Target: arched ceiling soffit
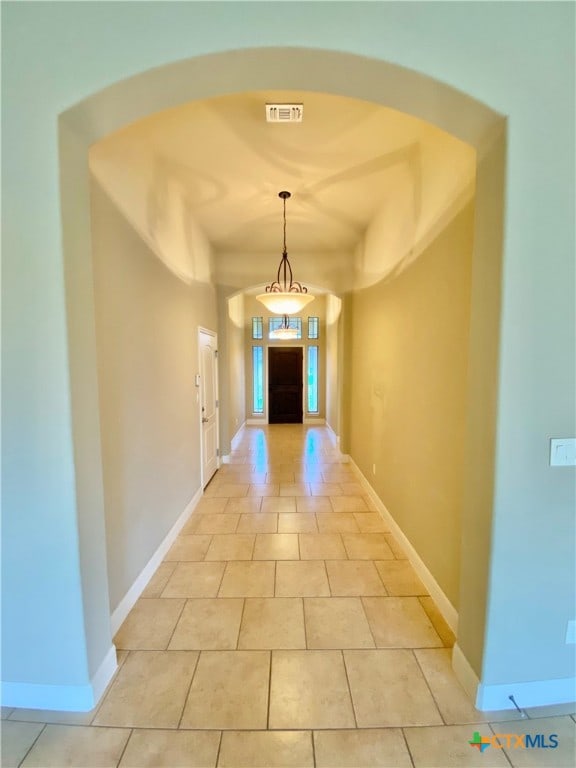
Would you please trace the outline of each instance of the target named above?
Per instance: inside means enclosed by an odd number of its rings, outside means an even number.
[[[289,254],[352,253],[359,247],[369,226],[375,222],[391,252],[387,263],[397,263],[447,217],[473,193],[476,151],[469,145],[421,119],[370,102],[339,96],[311,92],[265,91],[245,93],[191,102],[150,116],[117,131],[94,144],[90,151],[91,171],[139,233],[158,248],[166,241],[166,228],[181,228],[190,242],[189,228],[207,239],[216,257],[250,253],[269,257],[280,253],[282,238],[282,205],[277,193],[282,189],[291,190],[293,197],[287,202],[287,237]],[[295,124],[268,124],[265,119],[266,102],[304,103],[304,122]]]

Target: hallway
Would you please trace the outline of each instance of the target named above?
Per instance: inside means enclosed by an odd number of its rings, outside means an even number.
[[[325,426],[278,425],[245,428],[239,445],[213,479],[185,527],[116,636],[119,670],[97,710],[83,715],[16,710],[4,712],[3,766],[171,766],[324,766],[479,766],[570,765],[573,754],[574,722],[569,715],[545,720],[519,720],[514,712],[483,714],[475,710],[451,673],[452,634]],[[529,722],[529,733],[558,734],[558,750],[490,750],[489,759],[468,744],[475,733],[524,733]],[[543,717],[545,711],[533,711],[530,717]]]

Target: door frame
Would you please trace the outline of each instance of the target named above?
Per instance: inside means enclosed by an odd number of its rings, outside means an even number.
[[[204,381],[201,373],[202,369],[201,348],[201,335],[205,334],[213,337],[217,352],[218,346],[218,337],[216,332],[202,326],[198,326],[197,337],[197,349],[198,369],[196,398],[199,430],[200,462],[200,486],[203,493],[205,485],[204,470],[204,450],[202,412],[201,404],[203,401],[203,393]],[[216,431],[217,469],[221,467],[220,444],[220,421],[219,416],[220,412],[219,403],[219,365],[218,354],[215,357],[215,374],[216,396],[217,405],[216,408]]]
[[[266,344],[265,365],[265,399],[266,405],[265,409],[266,423],[270,425],[269,418],[269,408],[270,404],[269,389],[269,350],[272,348],[302,348],[302,424],[306,423],[306,372],[307,355],[306,350],[307,348],[305,344],[279,343]]]

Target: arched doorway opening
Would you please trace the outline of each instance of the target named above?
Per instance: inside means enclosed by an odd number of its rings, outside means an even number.
[[[84,552],[82,578],[87,626],[104,625],[106,610],[105,544],[93,535],[103,526],[102,463],[101,456],[89,208],[89,174],[86,159],[89,145],[111,132],[149,114],[188,101],[234,92],[290,87],[344,95],[376,102],[424,119],[476,147],[478,157],[470,331],[469,380],[467,415],[466,461],[460,587],[459,646],[477,676],[481,669],[489,556],[493,480],[494,438],[502,244],[505,125],[501,116],[470,98],[422,75],[382,62],[334,52],[303,49],[263,49],[230,52],[184,61],[144,73],[106,89],[60,115],[60,154],[63,236],[68,308],[69,345],[80,548]],[[110,643],[109,633],[101,630],[93,641],[96,656],[105,657]]]

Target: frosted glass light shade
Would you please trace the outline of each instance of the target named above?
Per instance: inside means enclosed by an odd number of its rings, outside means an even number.
[[[268,334],[271,339],[286,340],[294,339],[298,338],[298,328],[280,328]]]
[[[315,299],[315,296],[307,293],[285,292],[267,292],[256,296],[257,300],[261,302],[270,312],[280,315],[290,315],[299,312],[312,301]]]

